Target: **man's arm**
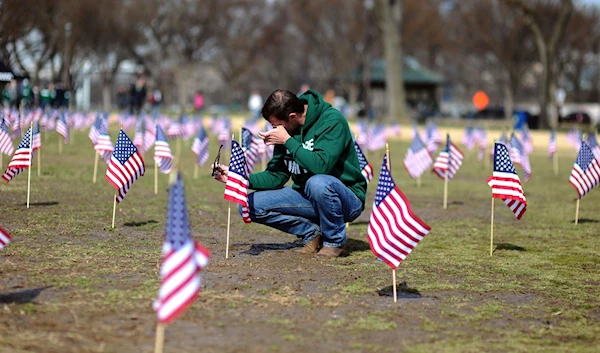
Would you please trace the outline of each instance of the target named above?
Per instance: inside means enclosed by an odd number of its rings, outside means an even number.
[[[269,190],[282,188],[289,179],[290,173],[286,167],[283,159],[285,148],[281,146],[275,146],[274,156],[269,162],[265,171],[252,174],[249,177],[249,188],[256,190]]]
[[[314,174],[330,174],[339,160],[347,144],[348,133],[349,134],[347,125],[340,122],[328,126],[318,133],[318,137],[314,142],[313,151],[303,148],[301,143],[292,138],[288,139],[284,145],[290,152],[294,160],[303,168]]]

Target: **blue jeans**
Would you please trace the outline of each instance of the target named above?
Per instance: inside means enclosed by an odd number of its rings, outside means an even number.
[[[266,225],[284,232],[293,234],[303,239],[304,243],[309,242],[321,233],[324,245],[330,247],[342,247],[346,241],[346,228],[345,223],[355,220],[362,212],[363,206],[359,198],[337,178],[329,175],[314,175],[308,179],[303,192],[296,191],[290,187],[274,190],[252,192],[249,196],[249,210],[251,221]]]

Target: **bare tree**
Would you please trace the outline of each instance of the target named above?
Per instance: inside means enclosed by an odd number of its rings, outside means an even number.
[[[526,24],[534,35],[539,56],[543,69],[542,75],[541,96],[540,123],[542,128],[553,127],[557,127],[558,121],[558,114],[556,100],[556,84],[558,73],[558,52],[560,42],[564,35],[571,15],[574,7],[572,0],[560,0],[560,4],[558,8],[558,13],[554,13],[548,9],[552,7],[553,3],[536,3],[541,6],[533,7],[529,1],[519,0],[501,0],[520,10],[526,21]]]
[[[387,104],[388,108],[387,117],[387,122],[398,120],[403,121],[407,119],[405,104],[405,93],[403,84],[402,67],[401,27],[402,23],[402,0],[376,0],[375,7],[377,15],[377,21],[382,33],[382,37],[386,70],[386,84]]]
[[[504,77],[500,80],[504,87],[504,106],[505,118],[509,120],[512,116],[515,102],[515,95],[524,74],[531,67],[532,61],[531,57],[535,52],[535,47],[524,19],[520,16],[516,16],[510,8],[504,4],[497,1],[490,2],[463,2],[458,4],[458,20],[467,27],[472,36],[469,42],[470,50],[478,52],[482,57],[491,53],[503,67]]]

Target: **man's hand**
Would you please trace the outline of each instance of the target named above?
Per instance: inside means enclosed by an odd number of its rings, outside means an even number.
[[[215,171],[214,171],[212,175],[214,179],[219,181],[226,184],[228,172],[228,166],[222,165],[223,164],[218,164]],[[212,168],[215,169],[215,165],[211,165]]]
[[[273,129],[269,131],[265,132],[259,132],[259,136],[263,139],[266,145],[276,145],[283,144],[290,138],[289,134],[283,126],[278,126]]]

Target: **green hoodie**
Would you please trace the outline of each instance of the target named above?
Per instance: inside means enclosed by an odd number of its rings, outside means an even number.
[[[291,176],[294,183],[291,187],[303,192],[305,184],[310,177],[317,174],[324,174],[334,176],[344,183],[362,202],[364,207],[367,184],[361,172],[351,133],[347,122],[343,115],[328,103],[324,101],[321,95],[311,89],[298,98],[308,105],[305,122],[302,127],[290,133],[291,136],[284,145],[275,145],[274,154],[265,171],[249,175],[249,188],[257,190],[269,190],[282,188]]]

